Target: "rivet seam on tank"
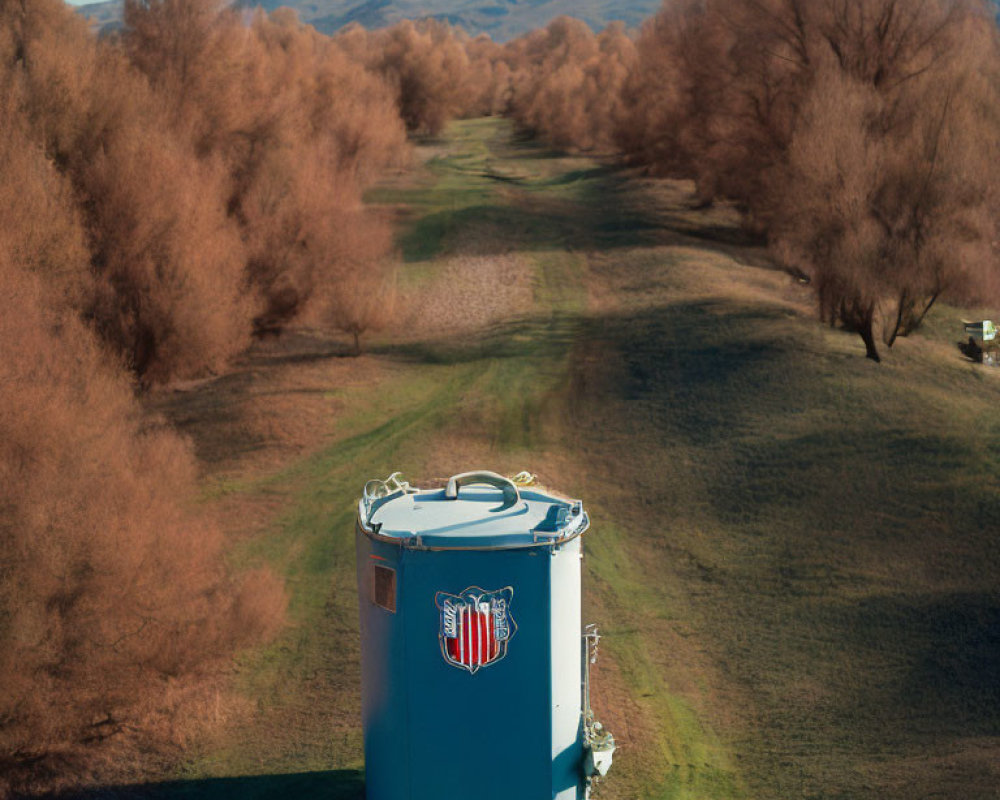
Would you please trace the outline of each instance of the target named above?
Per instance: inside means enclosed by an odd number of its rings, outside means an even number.
[[[514,591],[511,586],[489,592],[477,586],[471,586],[457,594],[440,591],[435,594],[435,603],[439,611],[439,642],[442,655],[446,663],[474,674],[481,668],[498,662],[505,657],[509,642],[518,628],[510,612]]]

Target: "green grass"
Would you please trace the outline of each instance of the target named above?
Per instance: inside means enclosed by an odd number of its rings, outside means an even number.
[[[532,268],[533,305],[522,314],[460,339],[375,342],[369,362],[378,378],[369,385],[332,386],[339,408],[328,445],[257,478],[208,478],[206,501],[279,497],[282,509],[263,532],[242,540],[231,555],[235,564],[270,563],[287,578],[291,625],[274,645],[241,658],[236,684],[260,711],[226,746],[206,749],[165,793],[222,796],[234,787],[209,778],[247,780],[247,796],[357,796],[362,759],[358,714],[358,651],[353,553],[353,507],[365,481],[398,470],[417,480],[477,466],[539,470],[562,490],[583,498],[594,522],[585,544],[585,617],[602,625],[608,706],[596,709],[624,742],[598,798],[719,798],[995,796],[995,757],[1000,747],[1000,566],[995,533],[999,528],[1000,377],[962,362],[955,347],[958,311],[939,307],[924,334],[899,343],[880,366],[865,360],[859,339],[817,325],[806,289],[766,266],[766,256],[740,233],[730,209],[692,210],[682,184],[651,185],[608,167],[516,140],[504,121],[478,120],[451,125],[435,159],[408,185],[374,189],[369,202],[407,205],[412,211],[400,235],[405,287],[432,281],[446,258],[473,245],[479,253],[514,249]]]
[[[952,350],[937,350],[933,340],[907,342],[880,367],[861,359],[857,342],[774,305],[746,302],[735,289],[733,299],[677,300],[667,291],[662,305],[597,319],[583,334],[597,349],[617,353],[604,374],[621,389],[600,403],[591,419],[593,451],[599,461],[617,459],[616,475],[630,479],[646,513],[629,512],[617,496],[614,511],[632,522],[631,546],[647,553],[650,583],[657,573],[686,592],[677,613],[722,670],[712,690],[740,695],[739,703],[711,703],[730,723],[724,735],[741,757],[744,777],[761,797],[897,796],[954,780],[947,767],[949,757],[967,756],[973,739],[996,736],[998,722],[997,657],[1000,653],[1000,611],[995,533],[1000,525],[1000,501],[996,492],[997,431],[992,412],[998,398],[995,377],[966,367]],[[988,797],[995,789],[986,754],[964,771],[962,796]],[[621,458],[621,441],[643,445]],[[638,603],[652,602],[633,590]]]

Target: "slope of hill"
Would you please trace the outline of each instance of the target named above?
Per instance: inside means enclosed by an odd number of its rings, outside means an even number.
[[[621,20],[631,27],[637,26],[660,6],[659,0],[493,0],[287,0],[264,0],[260,5],[269,11],[284,5],[295,9],[302,20],[329,34],[350,23],[357,22],[368,28],[384,27],[405,19],[436,18],[460,26],[470,34],[488,33],[494,40],[504,41],[545,25],[559,15],[569,15],[582,19],[595,29],[602,28],[612,21]],[[121,0],[79,5],[78,10],[92,19],[102,28],[110,28],[120,24],[122,4]],[[243,0],[240,5],[252,8],[259,4],[253,0]]]

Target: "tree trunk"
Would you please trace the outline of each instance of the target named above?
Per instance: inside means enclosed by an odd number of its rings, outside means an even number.
[[[939,291],[936,291],[931,297],[924,309],[914,322],[910,329],[912,330],[921,325],[928,312],[930,311],[939,295]]]
[[[903,290],[898,300],[896,318],[894,326],[887,333],[885,340],[887,346],[891,348],[903,328],[904,317],[907,307],[907,292]]]
[[[858,327],[858,332],[865,344],[866,348],[866,357],[878,363],[881,361],[877,348],[873,331],[873,315],[869,315]]]
[[[913,313],[916,301],[909,299],[904,291],[900,298],[897,313],[895,327],[886,339],[886,344],[891,348],[898,336],[905,337],[921,326],[925,317],[933,306],[940,292],[936,290],[930,297],[919,314]]]
[[[356,357],[360,356],[361,352],[360,339],[360,332],[356,329],[351,331],[353,335],[354,341],[354,346],[352,355]]]

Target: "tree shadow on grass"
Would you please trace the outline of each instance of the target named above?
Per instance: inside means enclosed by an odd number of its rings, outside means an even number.
[[[737,224],[725,223],[706,214],[691,215],[690,200],[678,200],[676,207],[655,208],[636,195],[635,175],[623,168],[610,165],[568,170],[546,179],[495,174],[480,175],[503,183],[507,190],[492,202],[436,210],[413,219],[399,234],[397,240],[405,262],[425,261],[453,251],[459,241],[465,246],[472,241],[484,253],[533,252],[560,250],[607,252],[615,249],[669,245],[697,246],[724,254],[754,266],[777,268],[766,252],[763,241]]]
[[[101,787],[50,796],[50,800],[229,800],[233,798],[244,800],[363,800],[365,794],[362,770],[331,770],[291,774],[246,776],[173,781],[157,783]]]
[[[511,158],[524,159],[553,160],[569,157],[571,154],[564,150],[558,148],[540,138],[532,131],[521,129],[514,127],[507,142],[495,143],[495,153]]]
[[[778,308],[745,308],[725,301],[701,299],[584,317],[578,330],[578,356],[572,367],[581,408],[600,418],[610,412],[601,404],[610,397],[627,404],[627,416],[668,442],[682,441],[701,446],[718,444],[740,429],[747,414],[772,413],[779,418],[792,401],[775,384],[785,385],[798,343],[778,336],[772,329],[787,317],[787,312]],[[586,358],[591,349],[603,355],[595,360]]]
[[[856,702],[844,711],[855,722],[865,709],[892,709],[871,723],[892,726],[901,731],[935,736],[994,737],[1000,734],[1000,595],[988,592],[865,598],[855,608],[848,629],[855,640],[856,652],[873,649],[880,654],[895,641],[900,672],[896,680],[886,680],[884,673],[873,677],[856,689]]]

